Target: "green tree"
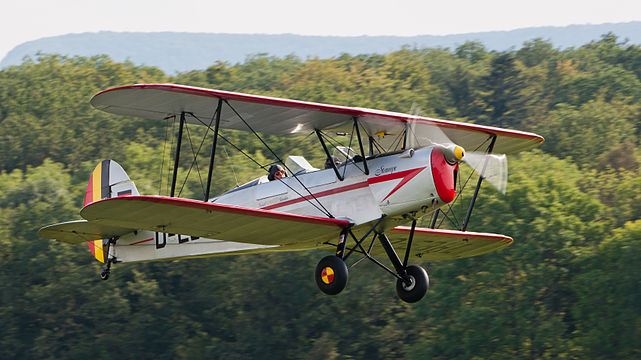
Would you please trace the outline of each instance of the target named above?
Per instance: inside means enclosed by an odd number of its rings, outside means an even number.
[[[577,323],[574,333],[576,343],[587,357],[596,358],[636,358],[641,354],[636,340],[641,336],[641,277],[638,270],[641,266],[641,261],[637,255],[641,249],[641,221],[627,222],[624,227],[616,230],[592,251],[585,254],[574,263],[574,270],[579,274],[573,286],[578,298],[572,306],[572,314]]]

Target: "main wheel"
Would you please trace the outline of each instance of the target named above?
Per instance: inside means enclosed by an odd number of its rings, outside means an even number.
[[[426,270],[419,266],[412,265],[406,268],[407,275],[409,278],[409,284],[401,280],[397,280],[396,289],[397,294],[401,300],[410,303],[418,302],[426,293],[429,287],[429,278]]]
[[[348,270],[344,261],[340,258],[334,255],[330,255],[321,259],[316,268],[315,275],[316,282],[320,290],[329,295],[335,295],[341,292],[346,286],[348,279]]]

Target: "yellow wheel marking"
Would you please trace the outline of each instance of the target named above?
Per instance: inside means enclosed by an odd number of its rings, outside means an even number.
[[[324,283],[328,285],[330,285],[334,280],[334,272],[332,268],[330,267],[324,267],[321,273],[321,278]]]

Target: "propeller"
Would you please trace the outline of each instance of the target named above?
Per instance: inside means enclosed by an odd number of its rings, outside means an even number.
[[[430,127],[429,133],[425,135],[421,134],[421,138],[425,137],[430,143],[430,145],[438,146],[442,151],[447,161],[453,164],[457,162],[463,162],[468,165],[486,181],[503,194],[506,194],[507,180],[507,157],[503,154],[490,154],[479,152],[467,152],[460,146],[451,141],[442,129],[435,125],[424,125]],[[418,143],[416,132],[416,119],[414,118],[419,111],[413,105],[411,111],[412,117],[407,124],[407,135],[406,142],[407,148],[414,148]]]
[[[475,152],[467,152],[462,160],[464,162],[474,169],[475,173],[482,174],[483,178],[500,192],[500,193],[505,194],[507,185],[507,157],[503,154],[491,154]]]

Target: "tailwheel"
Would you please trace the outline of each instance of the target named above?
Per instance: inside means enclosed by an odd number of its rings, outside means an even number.
[[[100,276],[101,280],[103,280],[103,281],[108,279],[110,274],[110,270],[112,263],[114,260],[114,258],[111,258],[107,261],[106,268],[102,269]]]
[[[426,270],[419,266],[411,265],[406,268],[406,274],[407,276],[405,281],[399,279],[397,280],[396,289],[397,294],[401,300],[410,303],[416,302],[423,298],[429,287],[429,278]]]
[[[339,257],[334,255],[330,255],[323,258],[318,264],[315,271],[315,276],[316,282],[320,290],[329,295],[335,295],[341,292],[346,286],[348,279],[348,269],[344,261]]]
[[[101,280],[107,280],[109,277],[110,273],[110,269],[108,268],[104,268],[101,272],[100,276]]]

